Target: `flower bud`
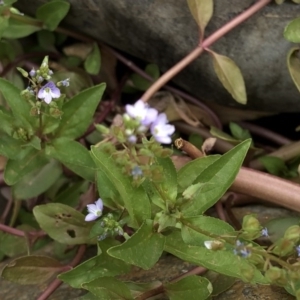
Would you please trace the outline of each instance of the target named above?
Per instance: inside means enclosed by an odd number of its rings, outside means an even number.
[[[268,281],[273,284],[279,285],[280,286],[284,286],[288,283],[286,270],[278,268],[279,267],[272,267],[266,271],[265,276]]]
[[[292,225],[294,226],[289,227],[286,231],[284,235],[284,239],[285,238],[296,243],[299,241],[300,237],[300,226],[296,225]]]
[[[212,240],[214,241],[205,241],[204,244],[207,249],[212,250],[214,251],[223,249],[224,247],[224,243],[222,241],[216,240]]]
[[[248,231],[254,231],[258,230],[261,231],[261,226],[257,218],[253,215],[247,215],[243,218],[243,222],[242,226],[243,230]]]
[[[17,67],[17,70],[21,73],[23,77],[28,78],[28,72],[23,69],[19,67]]]
[[[276,241],[274,249],[271,251],[275,254],[282,257],[282,256],[286,256],[294,252],[294,250],[295,244],[291,241],[285,238],[282,238],[277,241]]]

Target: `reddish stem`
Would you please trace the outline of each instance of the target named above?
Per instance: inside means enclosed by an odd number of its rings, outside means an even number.
[[[202,42],[200,42],[196,49],[195,49],[186,56],[179,62],[170,69],[163,75],[145,92],[141,98],[146,103],[154,94],[156,92],[170,80],[175,76],[189,64],[202,54],[203,51],[209,47],[219,39],[225,35],[230,31],[249,18],[269,3],[272,0],[260,0],[248,9],[230,21]]]
[[[62,283],[62,281],[56,278],[56,279],[53,280],[44,291],[38,298],[37,300],[46,300]],[[81,245],[78,250],[77,254],[76,255],[72,261],[68,266],[72,268],[79,264],[80,262],[81,261],[86,249],[86,247],[85,245]]]

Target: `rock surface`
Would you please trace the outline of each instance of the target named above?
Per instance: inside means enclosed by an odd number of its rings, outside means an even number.
[[[244,76],[248,95],[248,106],[238,105],[221,85],[213,71],[211,59],[207,54],[203,55],[177,76],[174,80],[177,84],[191,93],[206,101],[213,101],[222,104],[261,110],[285,112],[290,111],[300,111],[300,105],[299,94],[290,77],[286,65],[286,54],[293,45],[284,40],[283,35],[284,28],[289,21],[299,16],[299,6],[286,0],[281,6],[271,3],[240,26],[228,34],[211,47],[214,51],[232,58],[240,68]],[[63,25],[91,36],[119,49],[150,62],[158,64],[162,71],[165,71],[181,59],[197,45],[198,33],[198,28],[188,9],[186,0],[116,0],[112,1],[102,0],[68,0],[71,4],[71,10]],[[256,2],[252,0],[223,0],[214,2],[214,15],[206,30],[210,34]],[[19,0],[17,6],[24,12],[34,15],[35,9],[48,0]]]

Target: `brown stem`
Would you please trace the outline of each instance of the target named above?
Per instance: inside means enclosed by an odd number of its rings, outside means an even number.
[[[143,95],[141,98],[146,103],[154,94],[156,92],[170,80],[175,76],[189,64],[202,54],[204,50],[209,47],[219,39],[225,35],[230,31],[249,18],[269,3],[272,0],[260,0],[248,9],[229,22],[223,26],[197,46],[198,47],[191,52],[179,62],[170,69],[163,75],[154,83],[150,87]]]
[[[247,129],[252,133],[259,136],[267,139],[277,144],[282,146],[285,145],[292,143],[292,140],[289,139],[279,134],[260,126],[246,122],[238,122],[238,124]]]
[[[238,193],[245,194],[268,201],[269,202],[300,212],[300,185],[291,182],[286,180],[269,174],[243,167],[242,167],[239,172],[234,182],[230,188],[230,190]]]
[[[34,231],[26,232],[26,233],[23,231],[3,224],[0,224],[0,231],[1,231],[17,236],[21,237],[25,237],[25,235],[31,236],[34,237],[42,237],[46,235],[46,233],[42,231]]]
[[[243,167],[242,167],[239,172],[234,182],[230,188],[231,191],[239,193],[244,194],[257,198],[262,199],[275,204],[300,212],[300,185],[291,182],[286,180],[269,174]],[[188,150],[193,148],[188,146],[189,142],[185,141],[186,146],[184,151],[190,154]],[[191,156],[194,156],[194,152],[191,150]]]

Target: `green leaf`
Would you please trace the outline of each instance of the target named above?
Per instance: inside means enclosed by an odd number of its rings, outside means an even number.
[[[166,205],[164,200],[161,196],[156,187],[155,187],[153,182],[147,179],[142,183],[142,185],[148,196],[151,202],[152,203],[164,210]]]
[[[287,59],[287,65],[291,76],[293,81],[297,88],[300,93],[300,57],[299,59],[300,48],[296,47],[298,48],[293,48],[288,52]]]
[[[19,0],[4,0],[4,5],[9,6],[18,1]]]
[[[0,39],[1,39],[3,34],[9,25],[9,18],[5,16],[0,16]]]
[[[191,12],[200,29],[202,37],[204,36],[204,31],[206,26],[210,20],[213,14],[213,0],[187,0],[188,5]]]
[[[275,0],[276,4],[280,4],[278,5],[282,4],[285,0]]]
[[[84,295],[77,299],[80,300],[99,300],[100,298],[96,296],[89,292],[88,293]]]
[[[184,219],[181,231],[183,241],[190,245],[200,246],[204,246],[204,242],[213,239],[208,236],[214,235],[219,236],[226,235],[230,235],[234,234],[235,230],[227,223],[221,220],[214,218],[206,216],[195,216],[197,217],[192,217]]]
[[[234,277],[231,277],[211,271],[209,271],[205,273],[204,277],[208,279],[211,283],[213,287],[213,291],[211,295],[213,297],[218,295],[226,291],[231,287],[233,286],[236,280]]]
[[[243,275],[247,272],[253,272],[253,277],[250,283],[259,283],[266,284],[267,282],[263,275],[248,261],[234,254],[232,250],[226,251],[225,250],[213,251],[200,246],[187,245],[182,239],[179,231],[174,232],[166,237],[165,250],[170,253],[185,261],[196,264],[217,272],[223,274],[237,278],[240,278],[246,282],[250,281]]]
[[[25,256],[14,260],[4,267],[1,275],[4,279],[21,284],[25,285],[30,284],[42,284],[52,277],[54,275],[61,270],[62,266],[60,262],[50,257],[42,256]]]
[[[28,249],[28,244],[25,237],[16,236],[9,233],[1,232],[0,233],[0,253],[4,253],[6,256],[10,257],[14,257],[24,255],[27,253]],[[19,226],[16,228],[18,229],[26,232],[34,230],[32,227],[24,224]]]
[[[135,299],[139,299],[139,298],[143,293],[147,293],[147,291],[155,289],[160,287],[162,284],[161,282],[156,280],[157,281],[146,282],[148,283],[132,282],[125,282],[125,283],[130,290],[132,295],[134,298]],[[150,297],[149,299],[151,299]]]
[[[37,35],[38,43],[42,48],[46,50],[55,51],[55,35],[54,33],[47,30],[42,30],[38,32],[37,31]]]
[[[98,173],[100,170],[104,172],[109,179],[113,184],[119,193],[130,216],[133,224],[131,225],[137,228],[142,224],[144,220],[149,219],[151,215],[150,206],[150,202],[148,197],[142,186],[135,188],[132,186],[131,179],[125,175],[120,172],[120,167],[116,165],[114,161],[110,155],[102,151],[99,148],[93,147],[91,149],[92,156],[98,168]],[[101,189],[99,192],[101,193]]]
[[[201,148],[203,144],[204,140],[202,136],[196,133],[191,133],[188,138],[189,139],[187,140],[199,149],[201,150]]]
[[[213,126],[211,126],[210,132],[213,136],[226,141],[230,142],[230,143],[235,145],[239,143],[239,141],[235,138],[219,129]]]
[[[122,260],[127,263],[135,265],[142,268],[146,270],[150,269],[159,259],[162,253],[164,248],[165,238],[164,236],[153,231],[153,224],[152,220],[146,220],[140,228],[127,240],[122,244],[118,246],[113,247],[108,250],[108,254],[114,257]]]
[[[5,182],[9,185],[13,185],[16,183],[24,176],[35,170],[40,169],[48,163],[48,159],[45,157],[44,152],[31,148],[29,148],[24,157],[22,156],[15,160],[9,159],[7,162],[4,174],[4,178]]]
[[[104,170],[102,168],[98,168],[96,171],[96,176],[97,190],[99,191],[102,201],[103,199],[104,206],[114,209],[124,206],[124,202],[123,202],[119,192],[113,183],[106,174]]]
[[[19,140],[17,140],[5,134],[1,134],[0,137],[0,154],[8,158],[13,160],[16,159],[21,150],[20,150],[24,143],[23,141]]]
[[[146,91],[152,84],[152,82],[146,79],[140,75],[135,73],[131,75],[130,78],[135,88],[142,91]],[[148,64],[145,69],[145,72],[153,78],[153,80],[157,80],[160,75],[160,72],[158,66],[155,64]]]
[[[80,199],[80,195],[86,192],[88,188],[88,182],[84,180],[82,180],[82,181],[69,183],[62,191],[60,188],[58,196],[56,195],[54,200],[55,202],[60,203],[74,207],[78,204]]]
[[[99,246],[101,249],[101,254],[90,259],[84,262],[78,266],[73,269],[58,276],[59,279],[67,283],[74,288],[81,288],[82,284],[90,282],[98,278],[102,277],[106,277],[119,275],[124,274],[130,271],[130,266],[121,260],[113,258],[107,254],[107,250],[111,247],[119,243],[115,240],[110,239],[106,239],[103,241],[99,242]]]
[[[23,125],[27,130],[31,130],[30,119],[31,119],[30,114],[30,107],[28,103],[20,96],[21,91],[8,81],[4,79],[0,78],[0,90],[7,102],[15,118],[21,121]]]
[[[133,300],[129,289],[126,285],[126,284],[112,277],[101,277],[91,282],[83,284],[82,286],[83,288],[88,290],[93,294],[98,297],[102,300]]]
[[[34,206],[33,213],[42,230],[44,230],[50,237],[59,242],[63,244],[74,245],[78,244],[93,243],[94,241],[89,238],[89,232],[93,224],[84,220],[85,218],[83,214],[74,209],[69,206],[63,204],[57,203],[51,203],[43,205]]]
[[[11,18],[10,18],[8,22],[8,26],[4,31],[2,34],[3,39],[4,38],[13,39],[17,39],[25,37],[37,31],[41,30],[41,28],[40,27],[29,24],[27,24],[24,22],[25,21],[28,20],[34,22],[35,22],[35,19],[27,17],[26,18],[25,16],[23,21]]]
[[[56,133],[56,137],[68,137],[74,139],[76,139],[83,135],[92,121],[93,116],[98,105],[99,104],[106,86],[104,83],[103,83],[87,89],[81,92],[65,103],[62,109],[64,113],[61,120],[60,125]]]
[[[251,134],[250,134],[249,130],[243,128],[236,123],[230,121],[229,126],[232,136],[241,141],[245,140],[249,138],[251,138]]]
[[[269,173],[270,173],[277,176],[282,176],[288,172],[288,169],[285,163],[281,158],[270,156],[262,156],[264,157],[259,157],[258,159]]]
[[[212,156],[202,157],[198,158],[188,163],[179,170],[177,176],[178,180],[178,184],[180,191],[184,190],[192,184],[199,175],[200,173],[217,160],[219,159],[220,155],[210,155]]]
[[[101,56],[99,48],[97,44],[98,43],[93,43],[93,47],[91,51],[84,62],[84,67],[85,69],[89,74],[96,75],[100,72],[101,62]]]
[[[165,158],[156,158],[156,159],[158,163],[163,169],[162,179],[162,183],[157,184],[162,188],[162,190],[171,202],[175,202],[176,201],[177,193],[177,173],[174,165],[172,161],[169,157]]]
[[[36,14],[37,19],[41,20],[44,24],[44,28],[45,28],[51,31],[55,30],[56,28],[59,24],[64,18],[67,14],[70,8],[70,4],[68,2],[59,0],[54,0],[52,1],[44,4],[37,9]]]
[[[74,141],[64,138],[56,139],[51,145],[46,145],[46,154],[49,156],[58,160],[67,167],[74,172],[80,176],[90,181],[94,181],[95,177],[95,165],[92,159],[88,150],[82,145],[78,142]]]
[[[243,77],[241,72],[237,65],[230,58],[216,53],[212,51],[208,51],[212,55],[213,61],[213,66],[217,76],[225,88],[239,104],[247,104],[247,98],[245,85]]]
[[[251,144],[251,140],[246,140],[223,155],[200,173],[194,182],[195,184],[199,183],[200,185],[195,186],[194,194],[189,199],[181,208],[181,211],[184,217],[196,216],[205,212],[209,208],[217,202],[232,184],[239,170]]]
[[[192,275],[178,281],[174,283],[168,283],[164,284],[165,291],[170,300],[180,300],[184,299],[195,300],[203,299],[203,300],[208,298],[212,291],[212,286],[210,282],[206,278],[194,275]]]
[[[60,163],[54,160],[53,160],[41,168],[30,173],[26,175],[13,186],[13,191],[15,198],[20,199],[27,199],[38,196],[50,188],[62,174],[62,169]]]
[[[289,41],[295,43],[299,43],[300,41],[300,17],[293,20],[285,27],[284,32],[284,37]]]
[[[264,225],[268,230],[269,238],[272,243],[274,243],[281,238],[283,238],[286,230],[290,227],[296,225],[300,225],[300,222],[299,217],[286,217],[284,218],[280,217],[271,220],[265,223]]]

